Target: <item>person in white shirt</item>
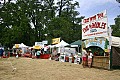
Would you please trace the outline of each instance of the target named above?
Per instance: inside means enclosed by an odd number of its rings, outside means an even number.
[[[90,69],[92,65],[92,61],[93,53],[92,55],[91,50],[89,50],[88,53],[88,66]]]
[[[47,53],[48,46],[45,45],[44,49],[44,53]]]

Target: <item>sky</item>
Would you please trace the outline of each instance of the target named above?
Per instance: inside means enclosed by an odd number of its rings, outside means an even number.
[[[120,15],[120,3],[116,2],[116,0],[72,0],[74,1],[78,1],[80,6],[80,8],[77,8],[77,11],[81,14],[78,16],[85,16],[85,18],[91,17],[92,16],[96,14],[105,10],[107,10],[108,24],[108,25],[112,25],[116,23],[115,22],[114,19],[118,16],[116,15]],[[17,0],[13,0],[13,2],[15,1]]]
[[[85,18],[91,17],[92,16],[96,14],[105,10],[107,10],[108,24],[108,25],[112,25],[115,24],[115,23],[114,19],[118,16],[116,15],[120,15],[120,3],[116,2],[116,0],[75,0],[79,2],[80,8],[77,9],[80,14],[79,16],[85,16]]]

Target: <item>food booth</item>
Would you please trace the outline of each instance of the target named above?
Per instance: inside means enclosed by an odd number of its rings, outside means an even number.
[[[34,51],[37,52],[39,50],[41,50],[40,57],[42,59],[49,59],[50,57],[50,55],[49,46],[45,45],[48,43],[44,41],[40,42],[35,42],[35,46],[32,47],[36,50]]]
[[[92,66],[95,67],[107,69],[110,69],[110,59],[111,43],[111,29],[112,28],[108,27],[107,22],[107,17],[106,10],[104,11],[99,13],[93,16],[82,20],[82,48],[87,48],[87,50],[91,49],[94,56],[93,57],[93,61]]]
[[[26,53],[27,53],[29,47],[22,43],[20,44],[15,44],[12,49],[13,51],[13,53],[9,56],[16,56],[17,52],[19,53],[18,56],[20,57],[24,55]]]

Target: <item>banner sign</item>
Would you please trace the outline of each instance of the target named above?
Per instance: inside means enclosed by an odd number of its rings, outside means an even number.
[[[44,46],[43,42],[35,42],[35,46],[39,46],[44,47]]]
[[[109,48],[109,42],[106,38],[102,37],[93,37],[95,38],[90,38],[84,41],[84,47],[89,48],[87,47],[93,46],[97,46],[103,49],[104,50],[108,50]]]
[[[86,19],[83,19],[82,22],[82,39],[87,39],[91,37],[104,37],[108,36],[108,32],[107,29],[108,31],[107,21],[107,17],[106,10],[93,16]]]
[[[104,48],[106,39],[104,38],[89,38],[89,39],[84,41],[84,42],[86,46],[86,48],[92,46],[98,46],[102,48],[104,51],[105,46]]]
[[[19,48],[19,44],[15,44],[15,48]]]
[[[60,43],[60,38],[56,38],[52,39],[52,44],[56,44]]]
[[[48,40],[45,40],[41,42],[44,44],[48,44]]]

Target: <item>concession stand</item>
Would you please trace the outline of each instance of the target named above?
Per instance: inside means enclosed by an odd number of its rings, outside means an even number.
[[[49,46],[47,46],[48,41],[47,43],[47,41],[43,41],[41,42],[35,42],[35,44],[34,48],[36,51],[34,52],[40,51],[41,53],[40,54],[40,58],[43,59],[49,59],[50,57],[50,53]]]
[[[106,10],[104,11],[99,13],[93,16],[82,20],[82,48],[85,48],[83,47],[87,48],[87,50],[91,49],[92,51],[93,56],[94,54],[93,58],[93,61],[92,66],[95,67],[107,69],[110,69],[110,59],[111,43],[111,29],[112,28],[108,27],[107,22],[107,17]]]

